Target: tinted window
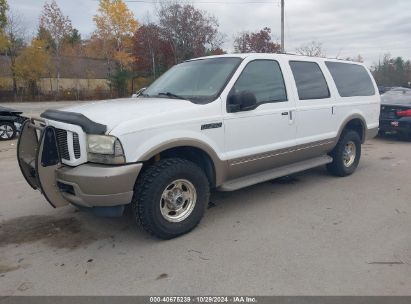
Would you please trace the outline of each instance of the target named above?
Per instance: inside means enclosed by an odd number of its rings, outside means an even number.
[[[235,92],[247,91],[251,92],[256,95],[257,103],[277,102],[286,101],[287,99],[286,90],[282,73],[278,62],[271,60],[257,60],[249,63],[245,68],[234,86]]]
[[[339,93],[341,97],[364,96],[371,96],[375,94],[375,90],[372,82],[368,73],[364,67],[360,65],[354,64],[334,62],[325,62],[332,76],[337,87]]]
[[[330,97],[329,89],[324,76],[318,64],[313,62],[291,61],[290,64],[294,77],[297,86],[299,98],[300,100],[317,99],[321,99]]]

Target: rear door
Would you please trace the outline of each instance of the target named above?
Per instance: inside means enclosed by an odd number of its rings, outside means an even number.
[[[293,80],[293,87],[296,98],[296,144],[305,146],[320,145],[335,137],[336,133],[336,122],[333,113],[334,99],[331,95],[327,81],[322,70],[323,66],[322,62],[290,60],[289,65]]]

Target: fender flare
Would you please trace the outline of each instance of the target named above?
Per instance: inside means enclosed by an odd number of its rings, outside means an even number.
[[[202,141],[190,138],[183,138],[181,139],[173,139],[154,146],[146,152],[139,158],[138,162],[144,162],[149,160],[158,154],[167,150],[175,148],[183,147],[187,147],[196,148],[202,150],[205,154],[209,156],[214,166],[215,176],[216,185],[220,185],[224,180],[227,174],[227,162],[220,159],[219,157],[212,147]]]
[[[360,114],[356,113],[358,114],[352,114],[345,119],[341,125],[338,131],[337,136],[337,141],[335,142],[338,142],[343,131],[352,120],[358,119],[361,121],[362,129],[362,143],[364,143],[366,136],[367,126],[365,118]]]

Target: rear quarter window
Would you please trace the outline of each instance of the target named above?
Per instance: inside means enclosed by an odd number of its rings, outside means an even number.
[[[339,93],[341,97],[367,96],[371,96],[375,95],[375,89],[372,81],[367,70],[363,66],[355,64],[335,62],[326,61],[325,63],[330,72],[335,83]]]

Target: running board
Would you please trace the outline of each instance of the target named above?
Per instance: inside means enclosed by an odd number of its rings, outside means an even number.
[[[270,180],[306,170],[323,165],[330,163],[333,161],[332,157],[326,155],[314,158],[313,158],[288,165],[254,174],[236,179],[227,182],[220,186],[217,190],[224,191],[232,191],[236,190],[260,183]]]

